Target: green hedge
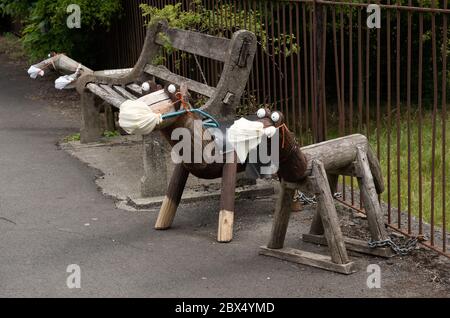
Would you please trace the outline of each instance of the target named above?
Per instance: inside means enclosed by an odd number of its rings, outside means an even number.
[[[65,53],[76,59],[88,64],[94,63],[100,37],[102,33],[110,27],[112,21],[120,14],[121,4],[121,0],[7,0],[0,0],[0,13],[9,15],[16,19],[20,19],[24,23],[23,42],[25,48],[29,55],[31,60],[38,60],[44,58],[52,51]],[[71,29],[67,27],[67,19],[69,15],[66,8],[71,4],[76,4],[80,6],[81,12],[81,29]]]

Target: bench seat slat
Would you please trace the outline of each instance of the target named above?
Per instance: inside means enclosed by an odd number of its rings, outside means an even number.
[[[98,85],[93,83],[89,83],[86,87],[94,94],[100,98],[113,106],[117,108],[119,108],[122,103],[126,101],[126,98],[122,97],[116,93],[117,94],[113,95],[108,92],[104,89]]]
[[[225,62],[226,56],[230,43],[229,39],[217,37],[209,35],[191,31],[169,28],[166,32],[166,34],[170,40],[171,46],[182,51],[212,59],[218,61]],[[160,45],[166,45],[165,39],[157,38],[155,42]]]
[[[131,100],[135,100],[138,98],[132,94],[122,87],[120,86],[113,86],[114,91],[115,90],[122,95],[127,98]]]
[[[140,97],[144,94],[143,93],[141,86],[138,85],[134,83],[132,84],[127,85],[127,89],[128,89],[133,93],[137,95],[139,97]]]
[[[145,72],[156,77],[168,82],[173,83],[177,85],[181,85],[183,83],[187,83],[189,90],[205,96],[211,98],[214,94],[216,90],[215,88],[209,86],[176,74],[172,73],[167,68],[159,66],[155,66],[148,64],[145,68]]]

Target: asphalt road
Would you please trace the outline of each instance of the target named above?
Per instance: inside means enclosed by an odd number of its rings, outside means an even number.
[[[76,131],[78,123],[51,110],[45,101],[33,101],[26,96],[40,89],[42,84],[28,79],[23,69],[7,63],[0,57],[0,285],[0,297],[359,297],[420,296],[437,292],[419,275],[414,275],[380,259],[360,258],[361,270],[350,277],[280,261],[258,255],[258,247],[267,241],[270,228],[270,217],[274,203],[272,199],[238,202],[237,232],[235,241],[229,244],[215,244],[218,202],[209,202],[181,206],[173,229],[165,232],[153,231],[156,212],[130,212],[117,209],[112,199],[102,196],[95,184],[95,172],[57,147],[56,140]],[[383,271],[382,289],[369,289],[366,284],[367,277],[366,266],[371,263],[379,264]],[[81,289],[69,289],[66,283],[69,274],[66,270],[73,263],[81,268]],[[300,229],[293,226],[288,240],[296,242]]]

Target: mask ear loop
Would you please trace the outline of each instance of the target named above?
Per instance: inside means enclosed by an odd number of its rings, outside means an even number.
[[[289,131],[289,130],[286,124],[285,123],[280,126],[277,128],[281,130],[282,138],[282,149],[286,148],[285,147],[285,134],[290,132]]]

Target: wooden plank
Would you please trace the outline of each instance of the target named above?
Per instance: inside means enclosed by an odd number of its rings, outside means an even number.
[[[132,84],[130,84],[126,86],[127,88],[128,89],[133,93],[139,96],[142,96],[143,94],[143,92],[141,86],[138,85],[134,83]]]
[[[189,176],[189,171],[187,171],[183,164],[177,164],[173,173],[168,189],[158,216],[157,221],[155,225],[155,229],[159,230],[163,230],[167,229],[171,227],[178,207],[181,200],[182,195],[184,191],[187,180]]]
[[[370,168],[368,158],[365,151],[359,146],[357,156],[357,167],[360,177],[357,178],[362,199],[367,214],[367,218],[371,235],[373,240],[382,240],[389,239],[384,225],[383,216],[372,174]]]
[[[103,100],[107,102],[113,106],[119,108],[122,103],[126,101],[126,99],[122,97],[117,97],[110,94],[98,85],[97,84],[89,83],[86,87],[94,94]]]
[[[393,257],[395,254],[392,249],[387,247],[379,248],[370,248],[367,242],[351,238],[345,237],[344,239],[347,250],[349,250],[365,254],[370,255],[387,258]],[[303,241],[315,244],[327,246],[327,242],[326,238],[322,235],[307,234],[303,234]]]
[[[85,91],[81,96],[81,121],[80,140],[82,144],[87,143],[96,142],[100,140],[102,133],[99,108],[98,106],[97,108],[95,96],[92,92]]]
[[[287,187],[286,186],[283,180],[280,184],[280,191],[277,202],[273,220],[273,223],[270,241],[268,247],[272,249],[279,249],[283,248],[288,225],[291,212],[293,197],[294,199],[295,190]]]
[[[110,132],[115,131],[116,128],[115,125],[114,113],[111,105],[107,104],[106,104],[104,108],[105,109],[104,113],[105,119],[105,129]]]
[[[150,106],[161,103],[161,102],[166,101],[170,103],[173,103],[170,99],[170,97],[164,90],[160,90],[143,96],[138,99],[138,101],[141,101],[145,103],[149,106]]]
[[[348,275],[356,272],[357,270],[356,266],[354,262],[349,262],[345,264],[337,264],[333,262],[329,256],[309,252],[291,248],[275,249],[271,249],[267,247],[261,247],[259,252],[261,256],[262,255],[273,257],[283,260],[296,263],[315,267],[323,269]]]
[[[132,94],[122,87],[120,86],[113,86],[113,89],[117,91],[120,94],[126,98],[130,99],[131,100],[136,100],[137,98],[136,96]]]
[[[231,241],[233,237],[234,214],[235,208],[235,194],[237,174],[237,156],[235,152],[233,152],[228,155],[227,160],[222,169],[222,184],[221,195],[220,210],[218,230],[218,242],[226,243]]]
[[[204,57],[223,62],[225,61],[231,40],[225,38],[217,37],[209,35],[191,31],[176,29],[167,29],[165,32],[170,41],[171,46],[182,51]],[[157,37],[155,42],[160,45],[164,45],[167,44],[167,38]]]
[[[168,82],[175,84],[179,86],[185,82],[188,86],[190,91],[192,91],[210,98],[213,96],[216,90],[212,87],[173,73],[165,67],[159,66],[148,65],[145,68],[145,72],[156,77]]]
[[[105,90],[108,94],[113,95],[111,96],[117,99],[122,99],[122,98],[126,99],[126,98],[113,89],[108,85],[104,84],[99,84],[99,86]]]
[[[313,159],[312,166],[312,177],[308,177],[310,181],[315,188],[315,192],[317,199],[317,208],[320,213],[325,234],[331,254],[331,258],[335,263],[344,264],[348,263],[349,261],[342,233],[340,227],[339,221],[333,198],[323,163]]]

